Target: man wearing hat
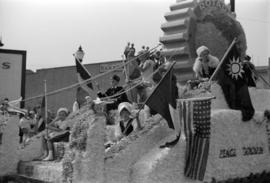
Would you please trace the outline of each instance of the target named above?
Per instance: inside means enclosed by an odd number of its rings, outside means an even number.
[[[219,63],[219,59],[216,57],[210,54],[210,53],[209,49],[205,46],[200,46],[196,51],[198,57],[197,57],[193,66],[193,70],[195,73],[197,79],[199,79],[210,78],[213,73],[218,65]]]
[[[246,82],[248,85],[248,86],[252,87],[256,87],[256,82],[258,79],[257,75],[256,74],[256,70],[254,65],[251,61],[251,57],[248,55],[247,54],[244,58],[243,63],[243,69],[245,72],[246,77],[245,78]]]
[[[108,90],[104,93],[101,93],[100,91],[97,93],[98,97],[102,99],[104,97],[108,97],[113,96],[115,97],[110,98],[115,100],[114,101],[112,104],[108,104],[107,107],[107,111],[114,110],[118,108],[118,105],[122,102],[128,102],[128,99],[126,93],[123,93],[122,92],[124,92],[124,90],[122,86],[117,86],[119,85],[120,77],[116,75],[113,75],[111,79],[111,88],[107,89]],[[100,90],[98,83],[97,86],[98,90]],[[121,92],[122,94],[118,95],[116,94]],[[115,96],[113,95],[117,95]]]

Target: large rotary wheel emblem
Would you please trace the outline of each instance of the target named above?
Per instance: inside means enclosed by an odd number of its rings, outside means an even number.
[[[243,66],[238,57],[236,60],[234,56],[231,60],[230,58],[230,63],[226,65],[228,66],[227,70],[230,76],[234,79],[238,80],[238,78],[242,78],[243,77],[242,73],[244,73]]]

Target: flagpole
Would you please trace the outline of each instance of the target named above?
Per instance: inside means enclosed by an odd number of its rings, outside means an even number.
[[[170,71],[174,65],[175,65],[176,61],[173,61],[171,65],[164,75],[163,76],[162,78],[156,86],[154,90],[153,91],[149,97],[148,95],[148,97],[145,101],[142,106],[144,106],[151,96],[155,91],[163,80],[168,73],[169,71],[170,73]],[[137,123],[139,129],[142,129],[141,122],[140,124],[139,116],[138,116],[140,112],[143,108],[144,107],[140,107],[140,108],[137,113],[136,115]],[[127,126],[125,127],[127,128],[125,128],[123,133],[127,131],[127,130],[131,125],[133,123],[131,123]]]
[[[225,59],[227,56],[229,52],[236,42],[237,40],[237,38],[234,38],[228,49],[226,51],[218,65],[214,72],[210,78],[208,82],[210,83],[213,79],[215,75],[216,75]]]
[[[48,139],[48,122],[47,118],[48,120],[47,107],[47,87],[46,80],[44,80],[44,98],[45,108],[44,106],[45,110],[45,115],[44,113],[45,119],[44,120],[46,128],[46,135]]]

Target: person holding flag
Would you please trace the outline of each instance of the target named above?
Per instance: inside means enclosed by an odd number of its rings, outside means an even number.
[[[97,94],[99,98],[103,98],[113,96],[111,99],[113,100],[113,103],[109,104],[107,104],[107,112],[109,112],[111,110],[116,110],[121,102],[128,102],[128,99],[126,93],[124,93],[117,95],[119,93],[124,92],[124,88],[121,86],[119,86],[120,78],[118,75],[113,75],[111,78],[111,87],[108,89],[107,89],[105,93],[102,93],[100,90],[100,88],[99,83],[96,83],[96,86],[98,90]]]
[[[204,79],[208,78],[209,79],[215,70],[217,66],[219,63],[219,59],[216,57],[210,54],[210,50],[205,46],[199,46],[201,47],[197,48],[196,52],[198,56],[195,61],[193,66],[193,70],[195,73],[197,79]]]

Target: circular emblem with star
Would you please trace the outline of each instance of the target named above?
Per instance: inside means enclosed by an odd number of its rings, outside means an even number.
[[[242,73],[244,73],[243,66],[238,57],[236,60],[234,56],[231,60],[230,58],[230,63],[226,65],[229,67],[227,69],[228,73],[232,78],[237,80],[239,77],[242,78],[242,76],[243,78]]]

